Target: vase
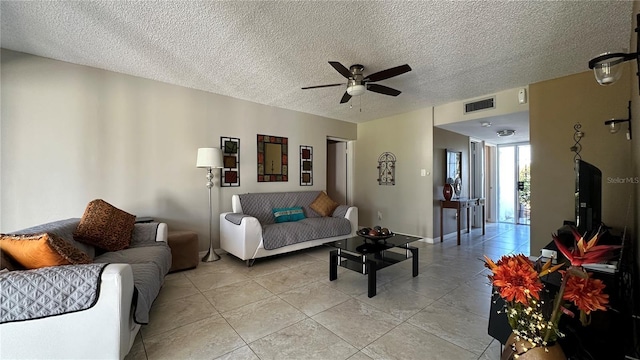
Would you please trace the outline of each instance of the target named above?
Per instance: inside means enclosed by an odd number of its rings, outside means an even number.
[[[445,199],[445,200],[450,201],[453,195],[454,191],[453,186],[450,184],[448,183],[444,185],[443,190],[443,195]]]
[[[545,347],[538,347],[530,348],[531,344],[527,341],[522,340],[518,341],[515,340],[515,334],[512,333],[506,341],[500,360],[507,360],[516,359],[523,360],[565,360],[567,359],[561,347],[557,342]],[[525,353],[523,350],[525,347],[529,349]],[[514,352],[514,344],[516,350]]]

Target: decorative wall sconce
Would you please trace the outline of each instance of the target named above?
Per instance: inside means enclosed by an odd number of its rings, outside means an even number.
[[[615,53],[607,52],[590,60],[588,64],[589,68],[594,70],[594,74],[597,82],[601,85],[612,85],[621,77],[622,71],[622,64],[627,61],[635,59],[640,67],[640,57],[638,52],[632,53]],[[637,26],[634,31],[640,35],[640,14],[636,14],[636,24]],[[640,47],[640,36],[637,36],[637,43],[636,52]],[[640,73],[637,74],[640,79]]]
[[[378,180],[379,185],[395,185],[395,168],[396,156],[392,153],[388,152],[384,152],[379,156],[377,169],[378,169]]]
[[[582,145],[580,143],[581,139],[585,136],[584,132],[579,129],[581,129],[581,125],[579,122],[574,125],[574,133],[573,137],[574,141],[574,145],[570,148],[571,151],[575,153],[574,158],[574,162],[578,159],[582,159],[580,153],[582,149]]]
[[[612,119],[605,121],[605,125],[609,128],[610,133],[615,134],[620,130],[622,123],[628,123],[627,140],[631,140],[632,138],[631,112],[631,102],[629,102],[628,109],[628,119]]]

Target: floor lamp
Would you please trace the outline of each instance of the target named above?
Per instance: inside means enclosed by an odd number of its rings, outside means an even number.
[[[213,247],[212,226],[212,210],[211,189],[214,185],[213,181],[214,177],[212,170],[215,168],[223,168],[221,149],[217,148],[199,148],[197,155],[197,168],[207,168],[208,172],[206,176],[207,180],[206,186],[209,191],[209,249],[206,255],[202,259],[203,262],[210,262],[219,260],[220,256],[216,254]]]

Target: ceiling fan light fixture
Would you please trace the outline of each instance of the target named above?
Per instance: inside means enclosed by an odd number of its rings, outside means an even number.
[[[348,94],[352,96],[358,96],[363,95],[366,89],[364,85],[359,84],[357,85],[348,86],[346,91],[347,91]]]
[[[515,134],[515,130],[509,129],[503,129],[505,130],[501,130],[497,131],[497,135],[500,137],[507,137],[512,136]]]

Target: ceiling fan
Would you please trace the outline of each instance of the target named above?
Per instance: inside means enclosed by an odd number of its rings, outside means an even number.
[[[349,70],[339,62],[333,61],[329,61],[330,65],[348,80],[347,84],[343,83],[304,87],[301,89],[311,89],[327,87],[342,86],[347,85],[346,90],[340,102],[341,104],[349,101],[352,96],[358,96],[363,94],[367,90],[378,93],[391,96],[398,96],[401,91],[382,85],[372,83],[392,78],[412,70],[410,66],[406,64],[377,72],[369,75],[365,77],[363,74],[364,66],[359,64],[351,65]]]

